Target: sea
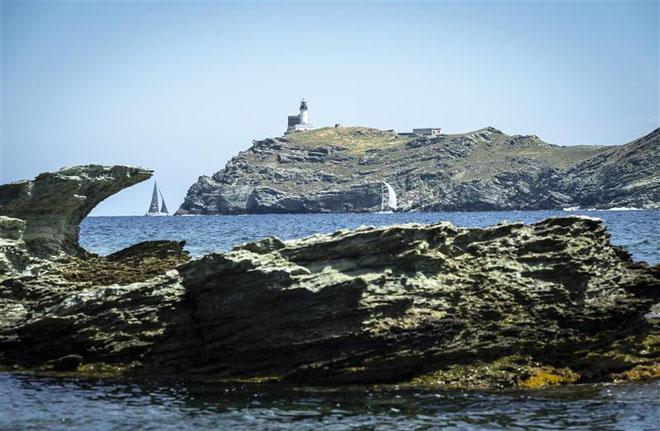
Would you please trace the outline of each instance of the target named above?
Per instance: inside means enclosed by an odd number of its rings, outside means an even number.
[[[235,245],[271,236],[287,239],[301,238],[319,233],[331,233],[341,229],[351,229],[363,226],[383,226],[406,223],[432,224],[447,221],[457,226],[468,227],[484,227],[503,222],[517,222],[532,223],[551,217],[578,215],[600,218],[605,222],[612,236],[612,243],[626,247],[631,252],[635,260],[642,260],[653,265],[660,263],[660,211],[628,210],[624,211],[504,211],[482,212],[337,213],[327,214],[278,214],[210,216],[156,217],[133,216],[121,217],[87,217],[81,225],[80,239],[81,245],[91,252],[105,255],[142,241],[160,239],[185,240],[187,249],[194,258],[211,252],[228,251]]]
[[[467,391],[457,390],[437,390],[393,385],[326,387],[275,385],[231,384],[183,379],[117,378],[112,379],[57,377],[30,374],[0,373],[0,430],[244,430],[532,430],[660,430],[660,382],[621,385],[601,384],[578,385],[538,390]],[[207,253],[231,250],[234,245],[270,236],[289,239],[363,226],[381,226],[405,223],[433,223],[448,221],[458,226],[481,227],[494,225],[503,221],[528,223],[559,216],[583,215],[602,219],[608,227],[613,243],[625,247],[636,260],[655,265],[660,264],[660,211],[547,211],[321,214],[168,217],[89,217],[81,224],[81,244],[90,251],[104,255],[141,241],[160,239],[186,240],[186,249],[196,258]]]

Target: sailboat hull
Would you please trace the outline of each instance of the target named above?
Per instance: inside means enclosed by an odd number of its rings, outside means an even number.
[[[145,216],[150,217],[160,217],[169,216],[169,214],[167,213],[159,212],[155,212],[153,213],[146,213]]]

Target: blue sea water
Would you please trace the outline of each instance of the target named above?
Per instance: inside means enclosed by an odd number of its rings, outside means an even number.
[[[208,382],[76,379],[0,374],[0,430],[163,430],[397,430],[532,430],[656,430],[660,420],[660,383],[615,386],[607,385],[585,385],[534,391],[444,391],[401,388],[395,386],[324,388],[213,384]]]
[[[399,213],[297,214],[293,215],[279,214],[228,216],[162,217],[93,217],[85,219],[81,226],[81,243],[86,249],[99,254],[107,254],[141,241],[157,239],[186,240],[188,249],[195,257],[211,252],[229,250],[234,245],[272,235],[285,239],[299,238],[318,233],[330,233],[339,229],[354,228],[365,225],[380,226],[403,223],[433,223],[448,221],[458,226],[473,227],[491,226],[503,221],[531,223],[550,217],[573,215],[584,215],[601,218],[609,228],[614,243],[625,247],[632,253],[634,260],[643,260],[651,264],[660,264],[660,211],[580,211],[576,212],[558,211],[499,211],[495,212],[446,212],[424,213]]]
[[[199,381],[144,379],[110,379],[58,378],[24,374],[0,373],[0,430],[181,430],[185,429],[310,430],[326,429],[333,430],[414,430],[437,429],[460,430],[485,429],[519,430],[534,429],[570,430],[656,430],[660,428],[660,383],[620,385],[581,385],[533,391],[443,391],[393,386],[323,388],[235,384],[231,385]],[[81,226],[81,244],[90,251],[107,254],[140,241],[158,239],[187,240],[187,248],[194,256],[230,249],[233,245],[271,235],[286,239],[366,225],[376,226],[410,222],[433,223],[445,220],[460,226],[489,226],[505,220],[532,222],[550,217],[577,214],[602,218],[609,229],[614,243],[626,247],[635,259],[660,264],[660,211],[593,211],[587,212],[527,211],[523,212],[456,212],[434,213],[272,215],[179,217],[95,217],[86,219]]]

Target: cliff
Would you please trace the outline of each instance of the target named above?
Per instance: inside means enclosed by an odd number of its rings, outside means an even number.
[[[633,262],[625,249],[611,245],[606,227],[600,220],[586,217],[555,218],[532,224],[503,224],[488,228],[460,228],[447,223],[366,228],[287,241],[271,238],[236,246],[233,250],[189,261],[180,243],[164,241],[141,243],[109,256],[34,255],[23,240],[26,223],[0,215],[0,367],[17,371],[65,372],[98,375],[137,374],[333,384],[389,382],[457,387],[534,387],[563,383],[660,378],[660,268]],[[70,210],[61,205],[45,212],[52,218],[62,217]],[[52,194],[62,196],[69,183],[52,184]],[[116,177],[107,187],[118,187],[125,179]]]
[[[578,146],[562,147],[546,143],[535,136],[509,136],[491,127],[464,134],[429,137],[404,136],[388,131],[356,127],[339,127],[297,132],[278,138],[255,141],[251,147],[231,159],[223,169],[210,177],[202,176],[190,188],[177,214],[223,214],[379,211],[381,199],[381,181],[388,181],[396,190],[401,211],[556,209],[568,207],[597,208],[627,207],[660,208],[660,155],[660,128],[642,138],[622,146]]]

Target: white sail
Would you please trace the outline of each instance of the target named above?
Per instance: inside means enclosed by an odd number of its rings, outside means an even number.
[[[392,186],[388,182],[383,181],[384,189],[382,195],[381,210],[384,211],[388,209],[393,211],[397,209],[397,198],[396,193]],[[385,195],[385,191],[387,191],[387,200],[386,202]]]

